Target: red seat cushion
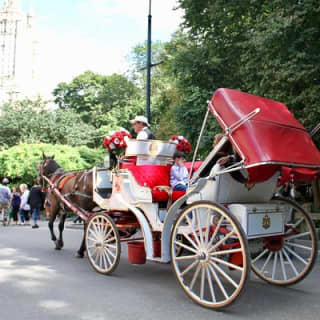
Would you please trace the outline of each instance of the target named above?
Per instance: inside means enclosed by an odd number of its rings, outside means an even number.
[[[170,170],[171,166],[151,165],[144,165],[138,166],[127,164],[123,164],[121,169],[126,169],[130,170],[138,183],[142,186],[147,186],[153,188],[156,186],[170,186]]]
[[[161,191],[156,187],[152,189],[152,193],[153,201],[156,202],[164,202],[168,201],[168,193],[164,191]],[[184,195],[185,195],[186,192],[182,191],[173,191],[172,196],[172,201],[175,201]]]
[[[161,186],[170,186],[170,173],[171,165],[164,166],[158,165],[146,165],[136,166],[131,164],[127,164],[123,163],[121,167],[122,169],[126,169],[130,170],[133,175],[138,183],[142,186],[146,186],[151,188],[152,192],[153,201],[158,202],[164,202],[168,201],[168,193],[165,191],[161,191],[156,187]],[[174,191],[172,195],[172,200],[174,201],[178,199],[186,193],[182,191]]]

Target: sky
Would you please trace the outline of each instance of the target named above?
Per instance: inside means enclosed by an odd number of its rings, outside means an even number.
[[[76,76],[87,70],[104,74],[123,73],[127,70],[129,65],[126,58],[133,46],[146,40],[147,36],[147,20],[149,0],[20,0],[23,11],[33,10],[36,17],[37,37],[39,41],[39,53],[38,57],[39,77],[41,85],[40,92],[46,95],[54,89],[58,83],[71,81]],[[173,33],[178,27],[182,20],[182,10],[173,10],[177,5],[177,0],[152,0],[152,40],[168,41]]]

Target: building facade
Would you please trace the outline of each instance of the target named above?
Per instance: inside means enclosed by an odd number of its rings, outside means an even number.
[[[0,104],[34,96],[36,92],[36,72],[37,50],[38,44],[36,38],[33,13],[25,14],[21,9],[19,0],[4,0],[2,4],[2,8],[0,12]]]

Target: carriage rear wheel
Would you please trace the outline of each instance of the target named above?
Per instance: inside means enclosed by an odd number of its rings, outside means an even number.
[[[98,272],[102,274],[109,274],[113,272],[117,266],[119,262],[120,258],[121,250],[120,238],[118,230],[115,224],[111,218],[107,215],[103,213],[98,213],[89,218],[86,233],[86,248],[88,257],[91,264],[94,269]]]
[[[211,202],[203,201],[198,201],[185,208],[179,215],[172,230],[171,241],[171,252],[172,264],[177,280],[187,295],[195,302],[205,307],[217,309],[224,307],[232,303],[240,294],[248,278],[250,270],[250,265],[246,238],[241,226],[238,222],[227,210],[220,206]],[[176,247],[181,247],[184,249],[181,256]],[[188,241],[181,241],[181,233],[182,235]]]
[[[286,198],[277,197],[273,200],[281,205],[285,205],[288,209],[288,213],[285,222],[284,236],[269,237],[263,238],[263,249],[261,253],[252,260],[252,268],[256,275],[267,282],[272,284],[281,286],[292,285],[297,283],[305,278],[313,268],[317,254],[317,242],[316,231],[312,219],[308,213],[294,201]]]

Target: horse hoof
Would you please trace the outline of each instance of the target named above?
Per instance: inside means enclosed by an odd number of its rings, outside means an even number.
[[[55,249],[57,250],[61,250],[63,247],[63,242],[59,241],[58,239],[55,243],[56,247]]]
[[[84,258],[84,254],[79,252],[77,252],[75,256],[77,257],[75,258],[80,258],[78,259]]]
[[[56,243],[56,247],[60,249],[59,250],[63,248],[64,246],[64,245],[63,241],[57,240]]]

